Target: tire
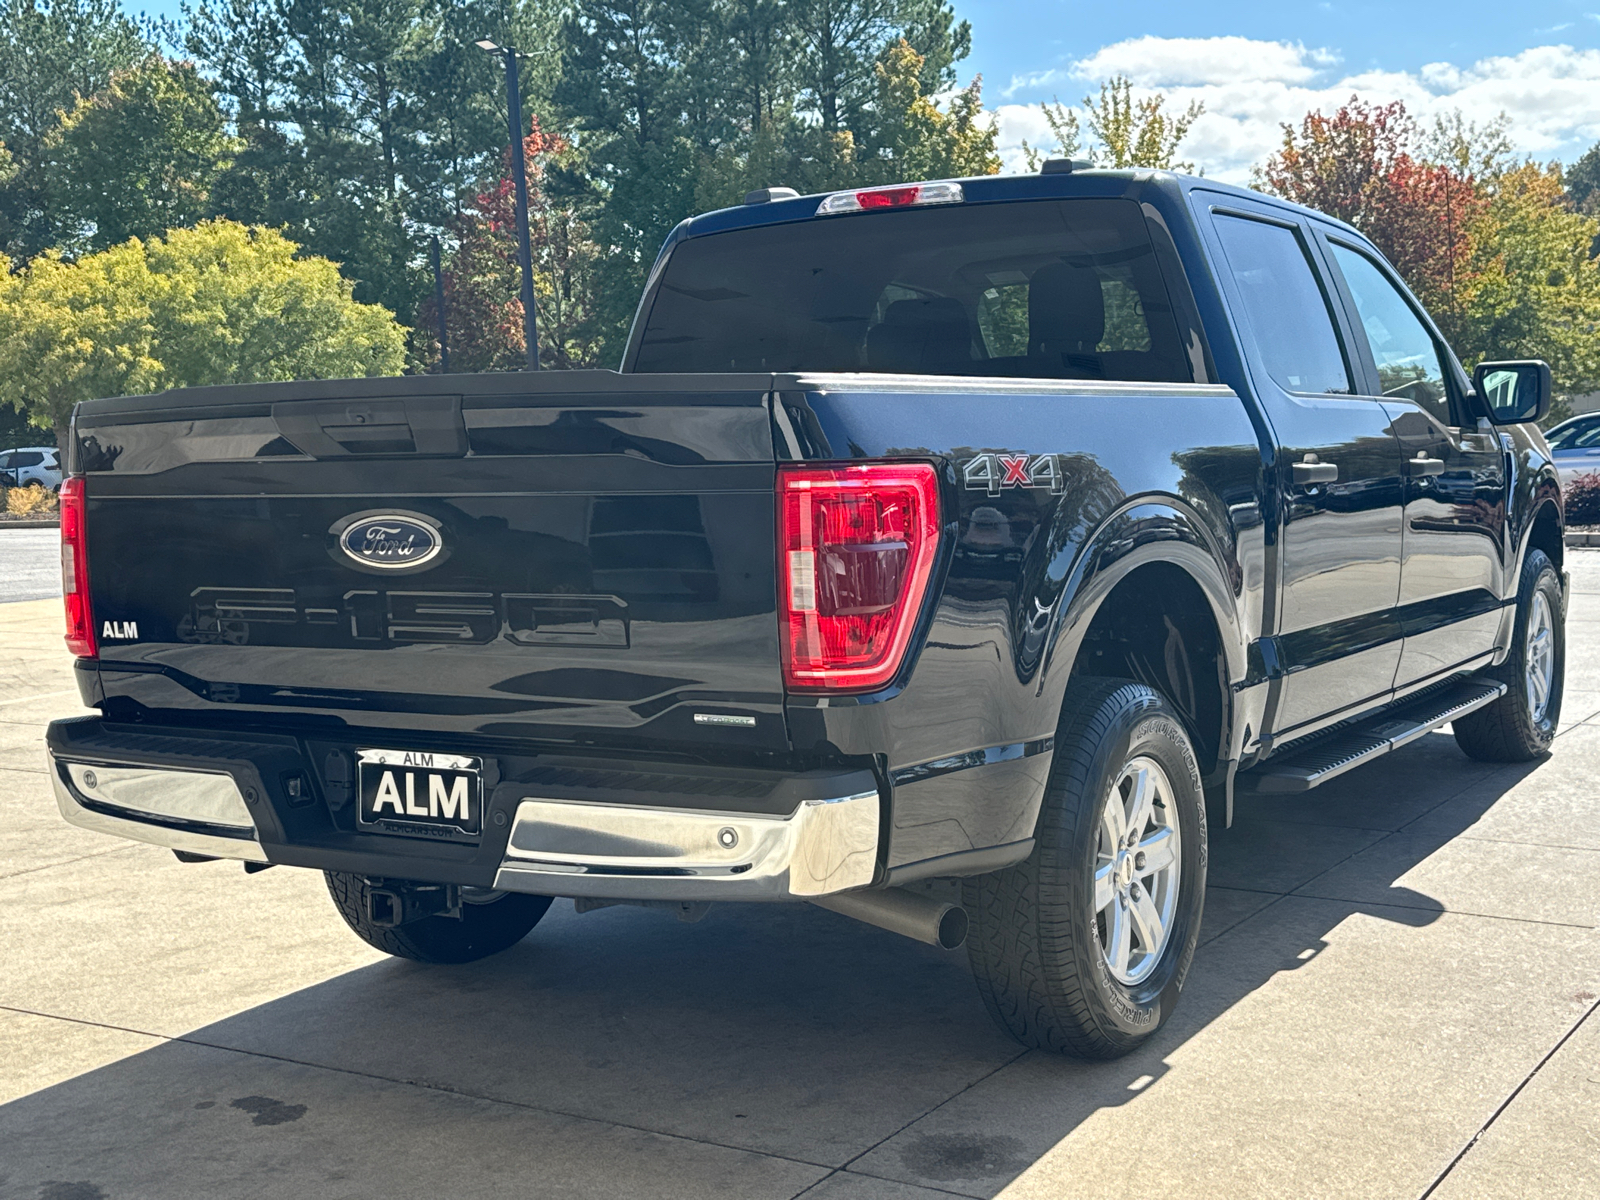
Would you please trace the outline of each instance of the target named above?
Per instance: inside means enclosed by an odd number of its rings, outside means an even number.
[[[1084,678],[1068,687],[1032,855],[1019,865],[964,882],[964,902],[970,918],[969,956],[980,993],[994,1021],[1025,1045],[1088,1059],[1111,1059],[1127,1054],[1149,1038],[1169,1018],[1189,971],[1199,933],[1205,888],[1207,840],[1201,779],[1189,738],[1170,702],[1149,687],[1131,681]],[[1107,820],[1125,819],[1126,802],[1113,811],[1109,802],[1114,786],[1123,800],[1134,768],[1155,784],[1163,800],[1141,824],[1141,846],[1152,847],[1164,820],[1178,873],[1140,875],[1147,855],[1130,853],[1126,842],[1116,858],[1103,854],[1112,837]],[[1119,975],[1103,943],[1115,936],[1108,924],[1119,914],[1124,928],[1142,908],[1123,899],[1142,894],[1146,903],[1169,914],[1154,953],[1129,950]],[[1099,910],[1097,902],[1097,868],[1110,869],[1111,901]],[[1142,943],[1141,924],[1134,922],[1131,936]]]
[[[464,898],[460,917],[430,916],[396,927],[376,926],[370,921],[368,903],[369,881],[363,876],[339,872],[323,872],[336,907],[350,928],[370,946],[394,956],[427,963],[468,963],[499,953],[521,941],[549,909],[551,897],[506,892],[490,893],[481,901]]]
[[[1452,731],[1460,748],[1472,759],[1489,762],[1527,762],[1547,754],[1558,726],[1564,689],[1565,638],[1562,583],[1554,565],[1540,549],[1529,549],[1521,570],[1512,645],[1504,664],[1483,673],[1485,678],[1506,683],[1509,690],[1498,700],[1454,722]],[[1536,677],[1543,680],[1542,687],[1535,683]]]

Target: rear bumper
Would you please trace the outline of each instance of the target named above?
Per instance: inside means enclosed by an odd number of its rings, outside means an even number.
[[[867,771],[693,774],[675,767],[619,771],[619,764],[542,766],[546,759],[486,756],[496,778],[486,779],[484,835],[478,846],[357,831],[349,798],[335,795],[318,763],[344,751],[285,735],[198,735],[196,731],[117,726],[92,718],[52,724],[48,739],[52,782],[63,818],[81,827],[194,854],[559,896],[677,901],[809,899],[871,884],[880,872],[882,803],[874,777]]]
[[[70,776],[71,761],[57,759],[52,755],[51,778],[59,809],[69,823],[86,829],[195,854],[260,863],[268,861],[253,830],[243,833],[230,829],[225,832],[204,822],[166,817],[95,800],[84,793]],[[141,772],[149,785],[187,782],[185,776],[197,773],[171,772],[153,769]]]
[[[505,857],[496,876],[496,889],[580,897],[700,901],[806,899],[871,884],[876,870],[880,798],[875,790],[848,796],[804,801],[788,816],[567,802],[528,798],[519,805]]]

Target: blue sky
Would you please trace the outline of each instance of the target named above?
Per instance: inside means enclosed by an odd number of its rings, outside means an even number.
[[[1481,0],[1406,2],[1238,2],[1219,4],[1157,0],[1101,5],[1045,0],[956,0],[957,11],[974,25],[974,54],[963,67],[983,74],[986,105],[999,110],[1000,143],[1009,162],[1020,157],[1020,140],[1049,141],[1036,104],[1056,97],[1073,106],[1104,77],[1125,73],[1140,87],[1165,91],[1179,104],[1198,99],[1207,109],[1182,150],[1216,177],[1240,181],[1277,144],[1279,125],[1317,107],[1330,111],[1354,92],[1375,103],[1399,98],[1425,122],[1456,109],[1479,123],[1506,113],[1517,149],[1540,159],[1570,161],[1600,137],[1600,0],[1523,0],[1489,5]]]
[[[1187,0],[1090,3],[1078,0],[953,0],[958,15],[973,22],[975,51],[962,68],[963,81],[981,71],[986,105],[997,111],[1002,153],[1012,167],[1020,164],[1022,139],[1048,148],[1050,140],[1037,106],[1056,97],[1074,106],[1104,78],[1124,73],[1141,89],[1161,89],[1180,106],[1196,99],[1207,107],[1181,152],[1215,177],[1241,182],[1279,140],[1279,125],[1318,107],[1330,112],[1354,92],[1375,103],[1399,98],[1425,122],[1456,109],[1479,123],[1506,113],[1517,149],[1538,158],[1570,161],[1600,137],[1600,0],[1455,0],[1354,0],[1238,0],[1226,4]],[[178,0],[150,0],[149,12],[177,17]]]
[[[1511,55],[1532,46],[1563,43],[1582,48],[1600,48],[1600,0],[1544,0],[1491,4],[1477,0],[1380,3],[1290,2],[1270,3],[1246,0],[1223,4],[1156,0],[1117,4],[1066,3],[1061,0],[955,0],[956,11],[975,25],[975,48],[970,64],[994,84],[1004,86],[1011,78],[1088,57],[1103,46],[1145,35],[1194,38],[1230,35],[1330,49],[1341,54],[1344,70],[1416,70],[1430,62],[1449,61],[1459,66],[1496,55]]]

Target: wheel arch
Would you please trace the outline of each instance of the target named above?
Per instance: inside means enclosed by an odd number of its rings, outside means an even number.
[[[1531,549],[1541,549],[1555,566],[1559,574],[1564,570],[1564,527],[1558,493],[1552,494],[1547,488],[1537,497],[1533,515],[1527,526],[1517,558],[1516,571],[1508,576],[1508,581],[1514,589],[1521,573],[1521,567]]]
[[[1232,683],[1245,675],[1248,643],[1239,611],[1243,569],[1192,510],[1179,502],[1142,500],[1119,511],[1086,541],[1067,583],[1040,687],[1041,699],[1059,709],[1072,677],[1111,676],[1137,679],[1161,692],[1175,705],[1190,727],[1203,775],[1212,776],[1231,756]]]

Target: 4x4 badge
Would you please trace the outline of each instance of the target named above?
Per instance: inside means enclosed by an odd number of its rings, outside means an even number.
[[[1055,494],[1063,490],[1064,478],[1055,454],[1030,455],[1023,454],[985,453],[966,461],[961,467],[964,484],[968,490],[984,490],[991,496],[998,496],[1003,490],[1013,488],[1046,488]]]

